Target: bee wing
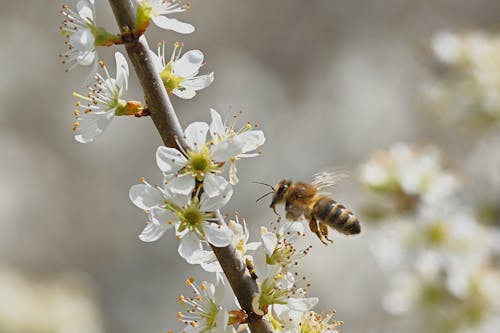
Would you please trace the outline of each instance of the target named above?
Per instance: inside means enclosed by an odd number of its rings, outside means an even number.
[[[311,184],[322,194],[330,194],[330,189],[350,176],[341,170],[327,170],[316,173],[313,177],[313,180]]]

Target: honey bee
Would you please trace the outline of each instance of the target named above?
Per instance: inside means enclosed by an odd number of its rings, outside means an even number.
[[[290,220],[297,220],[304,216],[309,222],[310,230],[316,234],[320,241],[326,244],[333,241],[328,238],[328,226],[345,235],[352,235],[360,233],[361,227],[358,218],[344,206],[331,198],[325,194],[324,189],[335,185],[342,176],[331,172],[322,172],[315,175],[312,183],[297,182],[287,179],[283,179],[274,186],[272,192],[273,196],[270,206],[277,215],[276,205],[285,203],[286,218]]]

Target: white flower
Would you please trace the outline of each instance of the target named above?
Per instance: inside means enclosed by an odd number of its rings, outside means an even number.
[[[272,310],[267,313],[266,317],[273,327],[275,331],[287,333],[300,333],[300,326],[303,315],[303,313],[301,312],[290,310],[287,306],[280,304],[276,304],[272,306]]]
[[[111,77],[106,67],[102,65],[107,78],[103,78],[100,74],[96,74],[96,82],[94,87],[89,87],[90,91],[87,96],[80,95],[75,93],[74,95],[82,99],[84,103],[78,102],[77,106],[81,110],[75,110],[74,114],[76,119],[73,130],[76,132],[75,136],[75,140],[82,143],[92,142],[94,139],[102,134],[111,122],[115,114],[119,114],[127,107],[127,102],[121,98],[126,92],[128,85],[129,68],[124,56],[120,52],[115,52],[116,68],[116,79]]]
[[[379,192],[395,194],[399,200],[405,195],[407,201],[416,203],[415,199],[421,199],[422,202],[429,203],[451,198],[460,188],[459,183],[455,177],[442,169],[442,158],[440,152],[436,147],[430,146],[419,147],[401,143],[398,143],[391,146],[389,150],[376,152],[369,162],[361,166],[361,181],[374,190]]]
[[[258,312],[267,313],[269,306],[276,304],[282,304],[287,306],[290,310],[302,312],[308,311],[318,303],[318,298],[305,298],[305,290],[297,287],[293,272],[289,272],[289,265],[297,259],[306,255],[310,247],[303,251],[297,251],[293,245],[296,240],[303,235],[304,228],[302,224],[298,222],[292,223],[284,223],[279,229],[277,234],[268,231],[263,227],[261,231],[262,237],[262,246],[254,253],[255,270],[257,274],[261,290],[253,299],[253,307]]]
[[[180,240],[178,252],[188,263],[198,264],[206,261],[209,254],[203,248],[203,243],[205,239],[211,244],[218,247],[228,246],[232,240],[232,232],[221,220],[219,224],[212,222],[217,219],[214,212],[225,205],[228,201],[232,194],[232,188],[229,186],[221,190],[219,194],[209,197],[206,193],[202,193],[200,200],[196,195],[192,198],[190,193],[186,194],[172,193],[145,183],[132,186],[129,192],[129,197],[134,204],[148,213],[150,221],[138,238],[149,243],[158,239],[172,226],[176,227],[177,236]]]
[[[65,19],[61,27],[61,31],[68,39],[67,43],[68,50],[62,54],[64,64],[69,64],[68,71],[79,65],[84,66],[91,66],[91,71],[85,83],[86,86],[93,80],[98,67],[98,58],[96,53],[95,38],[93,30],[95,29],[95,9],[94,0],[82,0],[77,3],[77,10],[75,11],[64,5],[61,12]]]
[[[185,4],[177,0],[135,0],[142,12],[146,14],[153,22],[157,27],[168,30],[172,30],[179,33],[186,34],[192,33],[195,29],[191,24],[186,23],[170,18],[163,16],[175,13],[183,12],[189,9],[190,7],[189,3]]]
[[[209,125],[203,122],[194,122],[185,128],[184,137],[188,149],[180,151],[175,148],[161,146],[157,149],[156,158],[158,166],[165,176],[166,188],[173,193],[181,193],[186,194],[191,192],[195,186],[195,179],[203,183],[204,192],[211,196],[217,195],[220,191],[230,185],[223,177],[215,175],[221,172],[222,166],[229,160],[253,149],[265,140],[261,131],[248,131],[249,135],[242,133],[228,138],[223,141],[206,141],[206,135],[209,130]]]
[[[442,62],[446,64],[451,64],[455,63],[459,59],[461,51],[461,42],[456,34],[445,31],[441,31],[435,35],[432,39],[431,43],[432,49],[437,59]]]
[[[330,319],[334,317],[335,311],[325,315],[311,311],[302,314],[302,317],[300,323],[300,333],[338,333],[337,327],[343,324],[341,321],[332,320]]]
[[[248,243],[249,233],[245,221],[243,221],[243,226],[239,221],[238,216],[236,216],[236,221],[232,220],[229,221],[228,226],[232,233],[232,244],[240,253],[245,261],[250,260],[250,263],[253,263],[253,258],[248,252],[256,250],[261,244],[260,242],[252,242]],[[222,273],[222,268],[215,255],[212,251],[208,251],[202,250],[200,254],[198,262],[205,271],[209,272]]]
[[[265,140],[263,132],[259,130],[251,130],[252,126],[249,124],[238,131],[234,126],[224,123],[219,113],[215,109],[210,109],[211,115],[210,134],[214,143],[214,147],[212,149],[213,154],[222,160],[229,160],[231,164],[229,172],[230,178],[230,182],[234,185],[238,183],[238,179],[236,176],[236,161],[243,158],[258,156],[258,153],[249,153],[264,144]],[[241,144],[234,145],[235,142]]]
[[[228,326],[228,322],[229,316],[228,312],[223,304],[225,287],[222,279],[218,280],[217,286],[211,283],[203,282],[199,287],[192,277],[185,282],[188,286],[192,287],[195,297],[185,297],[181,295],[179,299],[180,304],[186,312],[186,314],[178,312],[178,319],[187,326],[181,332],[192,333],[196,332],[205,333],[227,333],[235,331],[232,326]]]
[[[281,271],[280,265],[269,266],[269,268],[266,275],[259,275],[259,280],[262,281],[260,287],[260,292],[254,295],[252,302],[253,306],[255,312],[262,315],[268,312],[270,306],[276,304],[280,304],[284,305],[293,311],[303,312],[311,310],[319,301],[317,297],[305,298],[306,292],[300,288],[296,288],[294,274],[290,272],[285,273]]]
[[[215,174],[220,172],[221,165],[213,160],[209,146],[205,142],[208,129],[208,124],[201,122],[196,122],[191,124],[185,129],[184,136],[186,142],[188,146],[187,150],[182,152],[175,148],[161,146],[157,149],[156,156],[157,165],[164,175],[166,184],[166,189],[173,193],[188,194],[192,192],[195,186],[196,180],[203,182],[204,193],[210,196],[218,195],[220,191],[232,186],[222,177]]]
[[[404,272],[395,274],[390,278],[391,290],[382,298],[382,304],[386,311],[394,315],[401,315],[407,313],[414,305],[414,303],[418,297],[419,291],[419,283],[416,277],[412,274],[408,272]]]
[[[287,307],[279,304],[274,304],[272,310],[266,316],[273,327],[275,331],[285,333],[337,333],[337,327],[343,324],[341,321],[331,320],[335,315],[334,311],[327,314],[319,313],[312,311],[305,311],[303,312],[291,310]]]
[[[170,59],[167,63],[165,57],[165,50],[163,42],[158,48],[158,55],[150,52],[153,61],[157,72],[159,73],[165,87],[169,93],[172,93],[181,98],[186,99],[191,99],[196,95],[196,91],[206,88],[214,81],[214,72],[203,75],[198,75],[199,69],[203,66],[204,56],[200,50],[192,50],[187,52],[180,58],[182,47],[180,43],[176,43]]]
[[[245,221],[244,219],[242,225],[239,221],[238,215],[236,217],[236,221],[230,220],[228,224],[229,228],[232,230],[233,236],[233,240],[232,242],[234,246],[241,254],[244,257],[248,256],[246,251],[255,251],[261,244],[261,242],[252,242],[248,243],[249,237],[250,235]]]
[[[297,222],[285,222],[280,227],[276,233],[268,231],[265,227],[261,228],[262,247],[258,249],[258,255],[256,254],[255,264],[258,275],[259,274],[267,275],[270,268],[269,266],[278,265],[286,272],[288,272],[290,266],[296,265],[297,261],[307,255],[311,248],[310,246],[302,250],[298,250],[294,245],[297,240],[305,235],[303,223]]]
[[[500,39],[498,34],[479,31],[471,31],[464,33],[439,32],[432,40],[432,48],[434,55],[442,70],[437,71],[437,79],[427,85],[425,92],[437,111],[445,113],[449,120],[461,122],[469,128],[486,128],[497,124],[500,119],[500,93],[498,89],[500,82],[499,70],[500,66],[500,60],[498,56],[500,48]]]

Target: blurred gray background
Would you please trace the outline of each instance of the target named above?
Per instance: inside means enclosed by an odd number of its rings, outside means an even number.
[[[179,40],[185,42],[185,50],[199,48],[205,53],[208,69],[215,71],[216,81],[190,102],[173,97],[174,105],[184,126],[195,120],[209,121],[209,106],[223,113],[243,111],[242,124],[247,120],[258,123],[265,132],[267,140],[261,157],[241,162],[239,166],[240,183],[226,211],[237,210],[246,218],[256,241],[259,227],[273,220],[267,201],[256,204],[255,200],[265,190],[250,181],[276,182],[285,176],[308,181],[315,172],[328,168],[342,168],[352,175],[351,180],[338,187],[338,199],[355,211],[359,200],[355,179],[357,167],[373,150],[397,141],[429,142],[444,138],[456,152],[464,144],[452,133],[444,133],[429,115],[422,111],[421,88],[425,77],[426,45],[431,35],[441,29],[493,28],[497,22],[500,2],[493,0],[428,0],[422,1],[362,0],[192,0],[192,11],[175,17],[195,24],[197,31],[188,37],[162,31],[152,26],[147,36],[152,46],[163,38],[169,43]],[[177,254],[177,242],[172,233],[151,244],[141,243],[137,237],[144,225],[145,215],[130,203],[127,190],[143,176],[153,183],[160,180],[153,153],[161,142],[150,119],[117,118],[103,136],[93,144],[81,145],[72,138],[73,91],[78,91],[86,73],[85,69],[65,73],[57,55],[64,49],[58,27],[63,18],[59,15],[61,1],[2,1],[0,15],[0,73],[0,269],[12,270],[35,281],[43,281],[72,271],[83,277],[97,305],[103,330],[107,332],[164,332],[168,329],[178,330],[176,296],[183,291],[183,281],[190,275],[207,278],[198,267],[187,265]],[[345,238],[334,234],[335,244],[325,248],[310,234],[308,240],[315,247],[300,268],[312,284],[310,295],[319,295],[321,300],[316,310],[337,310],[337,319],[345,321],[343,332],[375,332],[404,331],[393,328],[393,321],[380,307],[379,298],[387,285],[366,246],[370,236],[368,232],[359,237]],[[117,32],[107,1],[97,0],[97,23]],[[133,74],[129,94],[130,99],[143,99]],[[110,60],[113,52],[113,48],[100,50],[105,60]],[[108,67],[114,71],[114,62],[108,61]]]

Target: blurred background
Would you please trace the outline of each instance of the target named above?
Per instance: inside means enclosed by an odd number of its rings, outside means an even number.
[[[215,71],[215,82],[192,100],[172,99],[183,126],[195,120],[209,121],[210,106],[223,113],[243,111],[242,122],[257,122],[268,138],[261,157],[239,164],[240,183],[226,211],[239,210],[257,239],[259,227],[274,220],[267,201],[254,202],[265,190],[251,181],[274,183],[285,177],[309,182],[314,173],[332,167],[347,171],[352,178],[336,188],[336,199],[356,212],[361,211],[366,191],[357,182],[360,165],[369,159],[373,152],[400,141],[440,145],[448,167],[454,170],[480,202],[499,202],[500,155],[495,127],[468,129],[463,123],[445,122],[432,111],[425,90],[436,75],[431,40],[439,31],[495,30],[500,4],[497,0],[441,0],[409,1],[383,0],[296,0],[210,1],[192,0],[192,11],[175,16],[196,26],[197,31],[186,37],[152,27],[147,35],[151,45],[163,39],[168,43],[183,40],[186,49],[200,49],[205,53],[208,69]],[[1,19],[0,132],[0,332],[160,332],[181,330],[176,315],[179,308],[176,299],[187,277],[212,278],[195,266],[187,265],[177,254],[177,242],[172,232],[153,244],[142,243],[137,237],[147,217],[128,200],[128,189],[143,176],[154,184],[161,180],[153,155],[161,141],[150,119],[117,118],[103,136],[91,144],[82,145],[73,140],[73,91],[79,91],[88,70],[79,68],[67,74],[57,55],[65,49],[58,28],[63,19],[59,13],[61,1],[2,1]],[[389,276],[378,265],[370,245],[376,237],[377,225],[368,224],[364,234],[349,238],[334,234],[334,244],[324,248],[312,234],[307,239],[314,247],[300,268],[312,284],[309,295],[321,297],[317,310],[337,310],[337,319],[344,321],[342,332],[407,332],[411,331],[385,310],[381,301],[389,287]],[[118,31],[107,1],[97,0],[97,23],[113,31]],[[131,74],[129,98],[143,99],[136,78]],[[100,52],[110,68],[114,68],[111,48]]]

